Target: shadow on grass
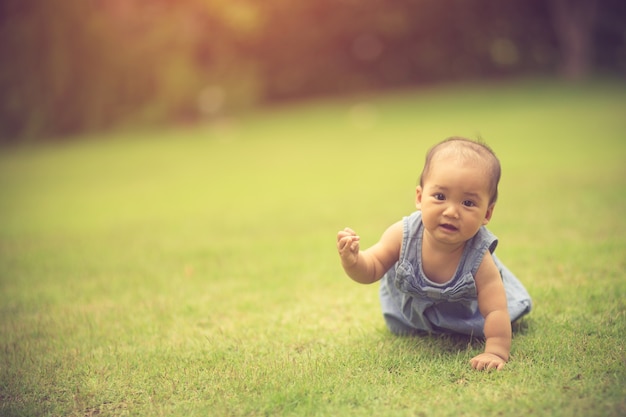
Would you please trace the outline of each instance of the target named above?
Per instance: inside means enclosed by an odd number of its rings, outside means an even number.
[[[437,334],[417,331],[410,333],[399,335],[394,334],[386,329],[382,330],[384,342],[392,344],[394,351],[403,351],[407,353],[419,354],[421,356],[427,355],[432,356],[447,356],[474,355],[480,352],[484,347],[485,339],[482,337],[449,333],[445,333]],[[532,326],[531,319],[525,317],[512,323],[513,338],[527,335],[531,332]]]

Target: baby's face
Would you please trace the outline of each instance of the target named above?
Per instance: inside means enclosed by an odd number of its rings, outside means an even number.
[[[493,210],[493,205],[490,205],[490,180],[486,164],[476,163],[476,161],[468,161],[453,155],[434,158],[427,177],[423,179],[423,185],[417,188],[416,202],[418,207],[422,212],[422,219],[427,232],[440,243],[454,245],[459,245],[473,237],[478,231],[480,227],[489,223]]]

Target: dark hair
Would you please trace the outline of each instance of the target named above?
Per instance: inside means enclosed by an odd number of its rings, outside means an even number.
[[[424,179],[430,171],[432,159],[439,151],[452,147],[454,151],[466,158],[482,161],[487,164],[490,172],[491,184],[491,192],[490,205],[496,202],[498,197],[498,186],[501,175],[501,167],[498,159],[494,152],[487,144],[480,140],[473,140],[462,137],[450,137],[435,145],[427,152],[424,167],[420,176],[419,185],[423,186]]]

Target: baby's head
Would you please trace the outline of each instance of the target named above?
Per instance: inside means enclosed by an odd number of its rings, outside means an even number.
[[[428,176],[431,166],[443,157],[448,157],[453,156],[464,162],[469,162],[473,164],[481,164],[485,167],[486,173],[490,179],[490,200],[489,205],[493,205],[497,201],[498,193],[498,185],[501,174],[500,162],[491,148],[482,142],[472,140],[461,137],[450,137],[431,148],[427,153],[424,167],[420,177],[420,186],[423,187],[425,180]]]

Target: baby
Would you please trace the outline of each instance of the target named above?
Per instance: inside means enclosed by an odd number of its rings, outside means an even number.
[[[498,185],[500,178],[500,163],[491,149],[485,144],[460,137],[452,137],[434,146],[428,153],[416,192],[416,212],[389,227],[377,243],[364,251],[360,251],[359,236],[348,227],[337,234],[337,247],[345,273],[357,282],[366,284],[381,280],[380,297],[384,319],[389,329],[395,334],[410,334],[422,331],[432,333],[450,332],[485,337],[485,351],[470,360],[471,367],[478,370],[502,369],[509,358],[512,337],[511,323],[529,312],[531,308],[530,296],[519,280],[501,263],[494,253],[498,240],[485,227],[492,217],[498,194]]]

